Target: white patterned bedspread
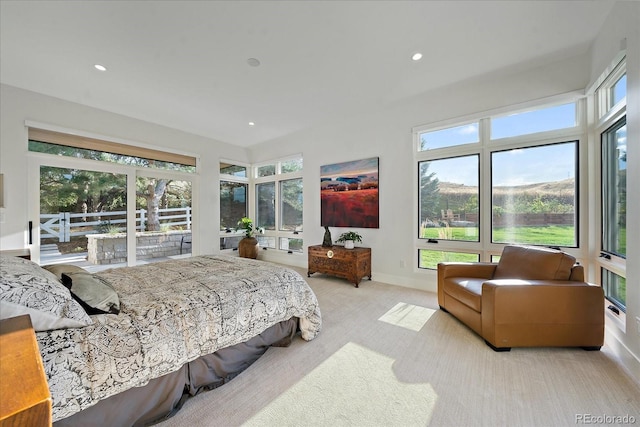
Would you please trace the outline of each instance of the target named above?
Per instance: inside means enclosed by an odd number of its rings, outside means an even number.
[[[95,274],[109,281],[119,294],[121,313],[92,316],[94,324],[85,327],[39,332],[37,336],[52,396],[54,422],[93,405],[100,400],[133,387],[145,385],[149,380],[177,370],[187,362],[225,347],[246,341],[278,322],[298,316],[302,339],[314,339],[321,329],[321,315],[316,296],[303,278],[293,270],[265,262],[229,256],[209,255],[108,270]]]

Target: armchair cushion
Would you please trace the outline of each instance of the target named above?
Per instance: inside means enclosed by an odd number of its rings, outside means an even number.
[[[493,275],[492,279],[502,279],[515,278],[527,280],[569,280],[572,272],[572,268],[576,261],[574,257],[561,251],[538,247],[516,246],[506,246],[503,250],[500,260]]]
[[[469,277],[455,277],[445,280],[443,285],[445,293],[478,312],[481,312],[481,300],[482,286],[486,279]]]

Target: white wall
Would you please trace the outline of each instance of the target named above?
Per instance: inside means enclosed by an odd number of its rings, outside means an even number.
[[[198,249],[195,245],[199,244],[200,252],[210,253],[218,250],[219,209],[218,178],[220,157],[244,162],[248,160],[246,149],[142,121],[5,85],[0,85],[0,170],[4,175],[4,195],[5,207],[2,211],[3,220],[0,224],[0,249],[24,248],[27,243],[27,224],[29,220],[38,222],[38,218],[28,218],[27,177],[27,130],[25,120],[54,125],[72,130],[86,132],[127,141],[134,144],[177,150],[198,155],[201,167],[200,184],[209,191],[202,192],[198,200],[200,205],[193,213],[200,216],[199,242],[194,239],[194,252]]]

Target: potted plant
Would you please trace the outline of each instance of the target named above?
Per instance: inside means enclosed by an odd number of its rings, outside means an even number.
[[[256,259],[257,257],[259,244],[257,239],[253,236],[255,232],[263,233],[264,232],[262,228],[253,226],[253,221],[247,217],[243,217],[238,223],[238,229],[244,230],[245,237],[238,243],[239,257],[251,258]]]
[[[354,242],[362,242],[362,236],[356,232],[352,231],[347,231],[349,232],[342,233],[339,237],[336,242],[340,243],[343,242],[346,249],[354,249]]]

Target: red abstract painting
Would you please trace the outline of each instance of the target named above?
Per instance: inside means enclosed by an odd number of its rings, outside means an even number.
[[[369,228],[379,228],[379,158],[373,158],[321,166],[321,226]]]

